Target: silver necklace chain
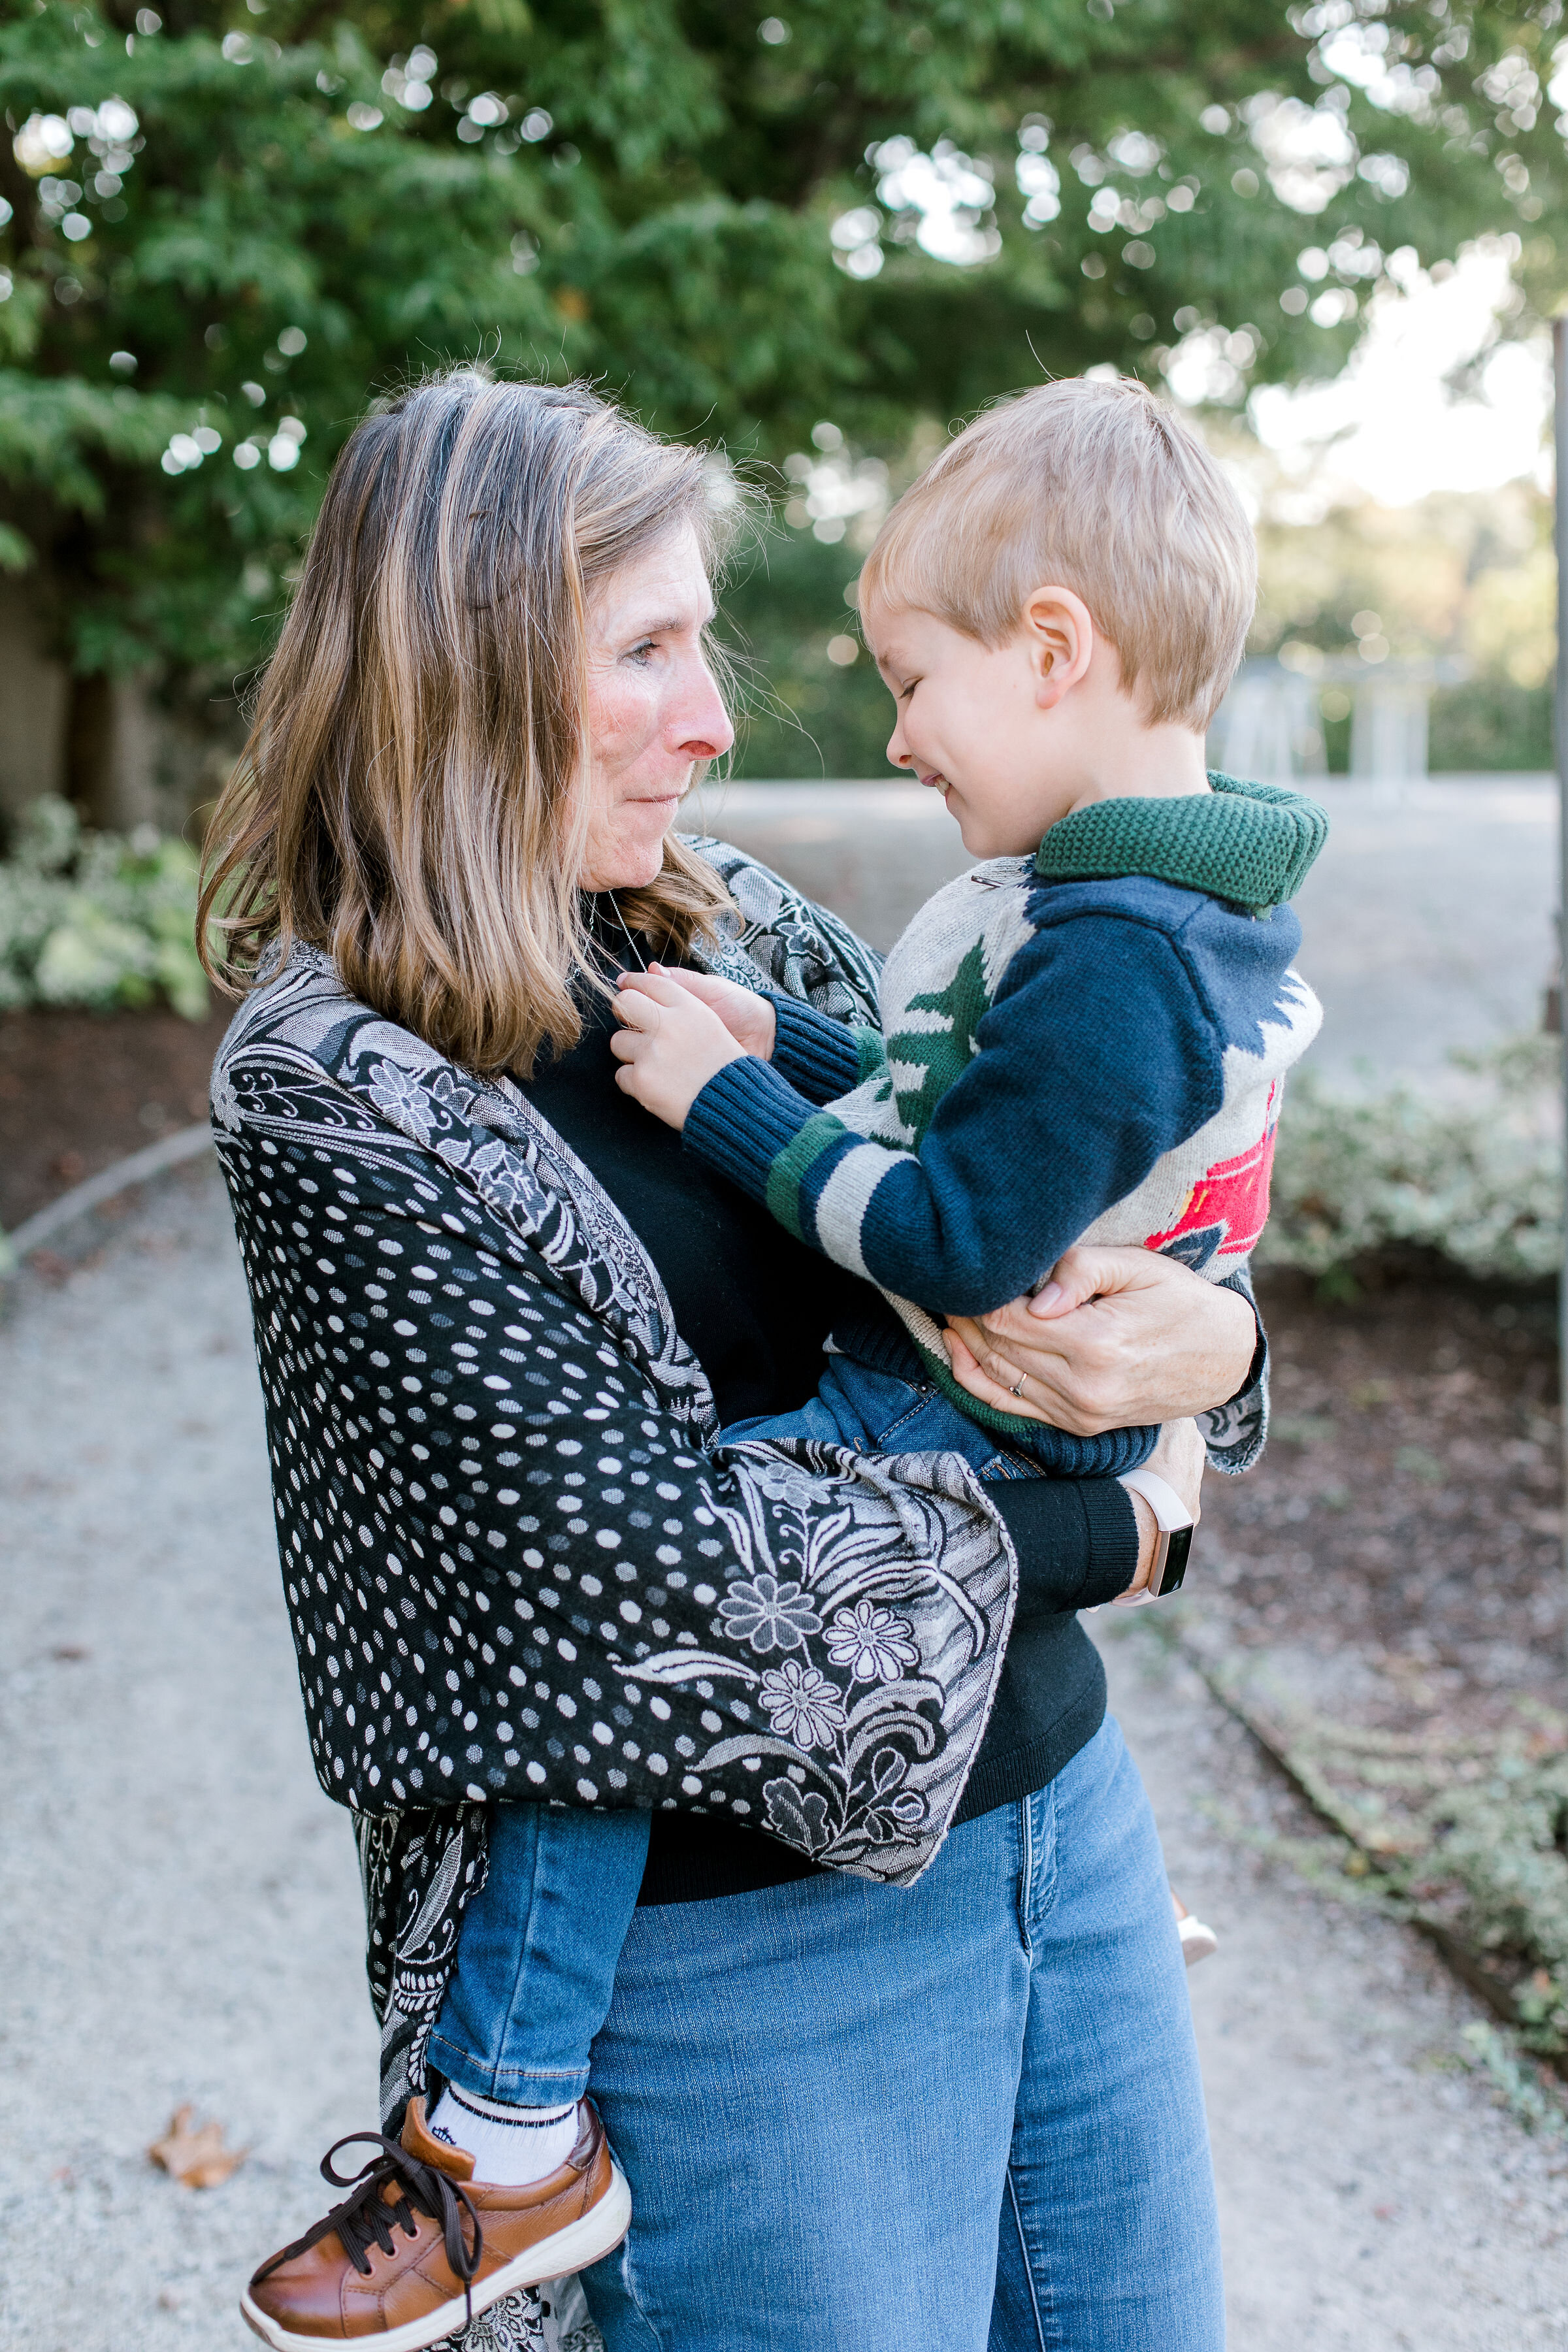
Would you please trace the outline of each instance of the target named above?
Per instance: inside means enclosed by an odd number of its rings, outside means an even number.
[[[638,967],[646,973],[648,968],[633,935],[626,925],[616,898],[612,894],[607,894],[619,928]]]

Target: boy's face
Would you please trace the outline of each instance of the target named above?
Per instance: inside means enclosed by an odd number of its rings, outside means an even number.
[[[1056,730],[1043,728],[1038,654],[1026,630],[994,650],[928,612],[872,606],[864,616],[868,645],[897,706],[897,719],[888,747],[889,761],[942,794],[970,854],[978,858],[1026,854],[1037,847],[1046,829],[1068,812],[1076,795],[1076,776],[1054,755]]]

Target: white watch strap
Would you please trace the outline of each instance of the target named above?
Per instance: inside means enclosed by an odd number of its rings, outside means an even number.
[[[1121,1476],[1119,1482],[1123,1487],[1141,1494],[1153,1510],[1158,1528],[1166,1533],[1195,1525],[1194,1516],[1173,1488],[1162,1476],[1146,1467],[1141,1467]]]

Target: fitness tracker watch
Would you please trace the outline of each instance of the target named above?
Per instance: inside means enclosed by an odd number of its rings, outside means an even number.
[[[1121,1605],[1141,1605],[1173,1592],[1183,1584],[1190,1554],[1195,1520],[1182,1498],[1163,1478],[1145,1466],[1123,1475],[1118,1482],[1125,1488],[1141,1495],[1154,1512],[1158,1529],[1155,1552],[1148,1580],[1142,1592],[1121,1598]]]

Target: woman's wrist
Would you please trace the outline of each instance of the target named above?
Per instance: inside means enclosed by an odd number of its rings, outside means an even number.
[[[1155,1558],[1160,1529],[1153,1508],[1144,1496],[1133,1489],[1124,1489],[1137,1522],[1138,1535],[1137,1568],[1133,1578],[1118,1598],[1126,1598],[1142,1591],[1148,1584]]]
[[[1206,1410],[1221,1410],[1245,1394],[1255,1382],[1267,1354],[1267,1339],[1257,1306],[1249,1289],[1239,1282],[1227,1281],[1209,1286],[1218,1312],[1230,1318],[1234,1326],[1234,1351],[1230,1368],[1238,1375],[1225,1399]],[[1235,1299],[1236,1308],[1222,1306],[1219,1302]]]

